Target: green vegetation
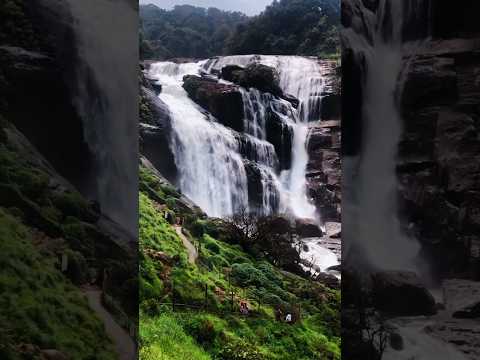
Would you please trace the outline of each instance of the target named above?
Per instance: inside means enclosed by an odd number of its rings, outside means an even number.
[[[230,54],[258,54],[291,55],[330,57],[340,53],[338,28],[340,24],[340,0],[280,0],[267,7],[264,12],[247,23],[238,26],[233,36],[228,40],[226,52]]]
[[[104,283],[106,296],[114,303],[119,303],[121,311],[127,312],[133,319],[138,315],[137,298],[138,291],[136,272],[132,272],[133,264],[124,250],[96,225],[100,214],[97,207],[74,189],[64,184],[26,142],[10,123],[0,116],[0,241],[2,249],[0,260],[2,271],[0,278],[0,349],[5,350],[5,357],[0,354],[0,358],[17,358],[13,354],[22,353],[21,346],[28,345],[26,359],[43,349],[54,349],[62,351],[74,359],[109,359],[114,357],[102,325],[96,318],[78,289],[74,285],[83,285],[107,271],[109,275]],[[59,272],[61,256],[66,256],[68,263],[66,271]]]
[[[282,0],[273,2],[261,15],[249,18],[239,13],[225,12],[214,8],[206,9],[185,5],[176,7],[170,11],[163,10],[153,5],[145,5],[140,7],[142,26],[140,33],[141,57],[149,59],[153,58],[161,60],[172,58],[205,58],[222,55],[249,54],[300,55],[308,56],[339,57],[339,35],[337,30],[340,23],[340,0]]]
[[[211,358],[208,353],[189,336],[173,315],[167,314],[163,314],[155,318],[142,318],[140,330],[141,347],[140,354],[140,359],[151,360],[176,360],[181,359],[210,360]]]
[[[0,254],[0,266],[2,270],[0,276],[0,309],[0,359],[23,359],[19,344],[33,344],[41,349],[57,349],[70,355],[72,359],[115,359],[111,345],[103,330],[103,325],[92,313],[85,298],[81,294],[58,270],[58,259],[50,251],[46,243],[38,244],[37,248],[33,244],[40,241],[31,231],[16,218],[0,208],[0,236],[2,247]],[[29,355],[35,355],[34,349]]]
[[[162,10],[154,5],[145,5],[140,7],[140,14],[142,25],[140,33],[140,52],[141,58],[157,58],[161,59],[178,57],[205,58],[222,53],[227,39],[232,36],[233,31],[238,24],[245,22],[248,18],[243,14],[236,12],[226,12],[213,8],[205,9],[188,5],[177,6],[171,11]]]
[[[140,327],[141,347],[140,354],[142,359],[164,359],[183,358],[233,360],[240,359],[257,360],[285,360],[340,359],[340,293],[315,282],[281,270],[260,256],[253,257],[240,246],[230,243],[221,220],[204,218],[179,206],[180,194],[172,193],[172,188],[155,178],[154,173],[142,166],[140,171],[142,184],[149,184],[149,189],[156,189],[153,195],[140,194]],[[178,235],[166,217],[165,213],[172,213],[185,219],[184,232],[189,240],[199,248],[199,257],[195,265],[188,263],[187,251]],[[249,304],[250,313],[249,317],[241,316],[238,305],[242,300]],[[281,313],[291,312],[296,318],[296,324],[286,324]],[[172,302],[176,303],[176,311],[172,312]]]

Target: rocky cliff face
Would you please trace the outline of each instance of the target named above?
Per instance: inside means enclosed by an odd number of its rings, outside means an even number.
[[[459,39],[437,40],[428,43],[422,51],[412,59],[406,78],[405,88],[402,99],[402,113],[405,124],[405,130],[400,146],[398,165],[398,173],[400,181],[400,191],[405,204],[404,211],[409,220],[413,223],[420,239],[424,244],[441,273],[451,275],[465,272],[468,267],[470,250],[479,245],[480,181],[480,94],[479,39]]]
[[[332,120],[328,121],[319,121],[315,122],[310,125],[309,138],[308,145],[309,161],[307,165],[307,180],[308,192],[322,216],[322,220],[340,222],[341,212],[341,164],[340,151],[341,147],[340,130],[341,127],[340,120]]]
[[[479,147],[479,108],[480,98],[479,65],[480,34],[478,25],[464,10],[478,8],[478,3],[470,1],[458,7],[444,6],[441,1],[425,1],[414,11],[406,1],[404,12],[409,18],[403,25],[404,44],[415,55],[405,59],[406,69],[400,107],[404,130],[399,147],[397,166],[401,214],[410,229],[423,245],[424,253],[441,275],[466,274],[470,260],[470,253],[479,241],[478,235]],[[343,154],[348,155],[358,154],[361,146],[362,122],[362,74],[364,70],[361,59],[355,58],[352,45],[344,38],[343,65]],[[369,42],[372,36],[367,25],[378,8],[378,1],[344,0],[342,6],[342,22],[346,31],[355,31]],[[431,34],[431,40],[426,40],[426,34]]]
[[[336,73],[340,70],[332,62],[330,72],[332,73],[327,79],[328,84],[323,95],[319,115],[322,120],[311,122],[309,126],[307,149],[309,156],[309,161],[307,165],[307,190],[309,195],[313,200],[316,206],[320,211],[323,221],[328,222],[341,222],[341,150],[342,146],[341,131],[341,109],[340,76]]]

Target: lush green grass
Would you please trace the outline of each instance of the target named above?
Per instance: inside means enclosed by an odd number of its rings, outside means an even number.
[[[155,318],[142,317],[142,323],[140,329],[140,336],[142,346],[140,352],[140,358],[146,360],[178,360],[183,359],[208,360],[212,359],[209,354],[188,335],[175,317],[168,314],[163,314]]]
[[[0,291],[1,295],[0,300],[0,329],[10,337],[0,347],[4,350],[0,355],[1,359],[17,359],[15,345],[23,343],[36,345],[44,349],[54,348],[63,351],[74,359],[115,359],[111,345],[103,329],[103,325],[92,312],[83,296],[55,267],[56,258],[46,250],[40,251],[33,245],[33,236],[28,228],[0,207],[0,238],[2,250],[0,254]]]
[[[189,351],[202,351],[198,358],[233,360],[295,360],[340,359],[340,293],[322,285],[280,270],[262,259],[254,259],[239,246],[219,240],[224,237],[220,226],[215,226],[215,220],[195,218],[195,214],[180,214],[189,218],[190,240],[200,245],[200,255],[196,265],[188,264],[185,248],[173,228],[163,217],[163,211],[174,211],[175,204],[166,204],[165,198],[179,198],[173,194],[166,195],[160,187],[156,186],[154,176],[144,168],[141,173],[141,179],[150,183],[164,207],[159,211],[159,206],[145,194],[140,193],[140,280],[141,306],[140,333],[142,341],[141,359],[150,359],[155,357],[169,359],[170,348],[183,347]],[[293,326],[276,320],[274,311],[279,308],[290,309],[301,308],[301,320]],[[171,303],[173,299],[178,303],[208,306],[207,313],[194,311],[171,312],[171,306],[159,304]],[[238,304],[241,299],[249,301],[253,316],[245,318],[238,314]],[[160,261],[153,256],[150,249],[166,254],[169,261]],[[175,336],[166,338],[162,334],[166,327],[173,329]],[[234,291],[234,314],[230,312],[232,304],[229,291]],[[177,359],[197,359],[184,354]]]

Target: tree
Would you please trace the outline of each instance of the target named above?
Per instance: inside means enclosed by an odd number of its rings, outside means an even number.
[[[244,209],[242,209],[226,221],[226,230],[230,241],[239,244],[248,252],[255,256],[264,258],[273,264],[296,272],[300,272],[300,248],[296,242],[295,231],[289,220],[281,216],[259,216]]]

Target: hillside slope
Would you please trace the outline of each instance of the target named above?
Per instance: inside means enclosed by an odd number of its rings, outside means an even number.
[[[261,256],[253,256],[232,240],[222,220],[208,218],[198,210],[185,205],[185,199],[144,162],[141,168],[140,223],[140,297],[141,320],[140,327],[141,346],[140,355],[142,359],[154,359],[162,356],[166,359],[178,359],[179,354],[172,349],[182,349],[185,359],[194,356],[199,359],[286,359],[340,359],[339,317],[340,293],[321,284],[282,270],[272,265]],[[189,264],[187,250],[172,225],[179,219],[183,222],[183,233],[199,250],[199,257],[196,264]],[[241,302],[247,303],[250,311],[248,316],[241,315],[239,307]],[[290,313],[294,315],[295,324],[286,324],[282,314]]]

